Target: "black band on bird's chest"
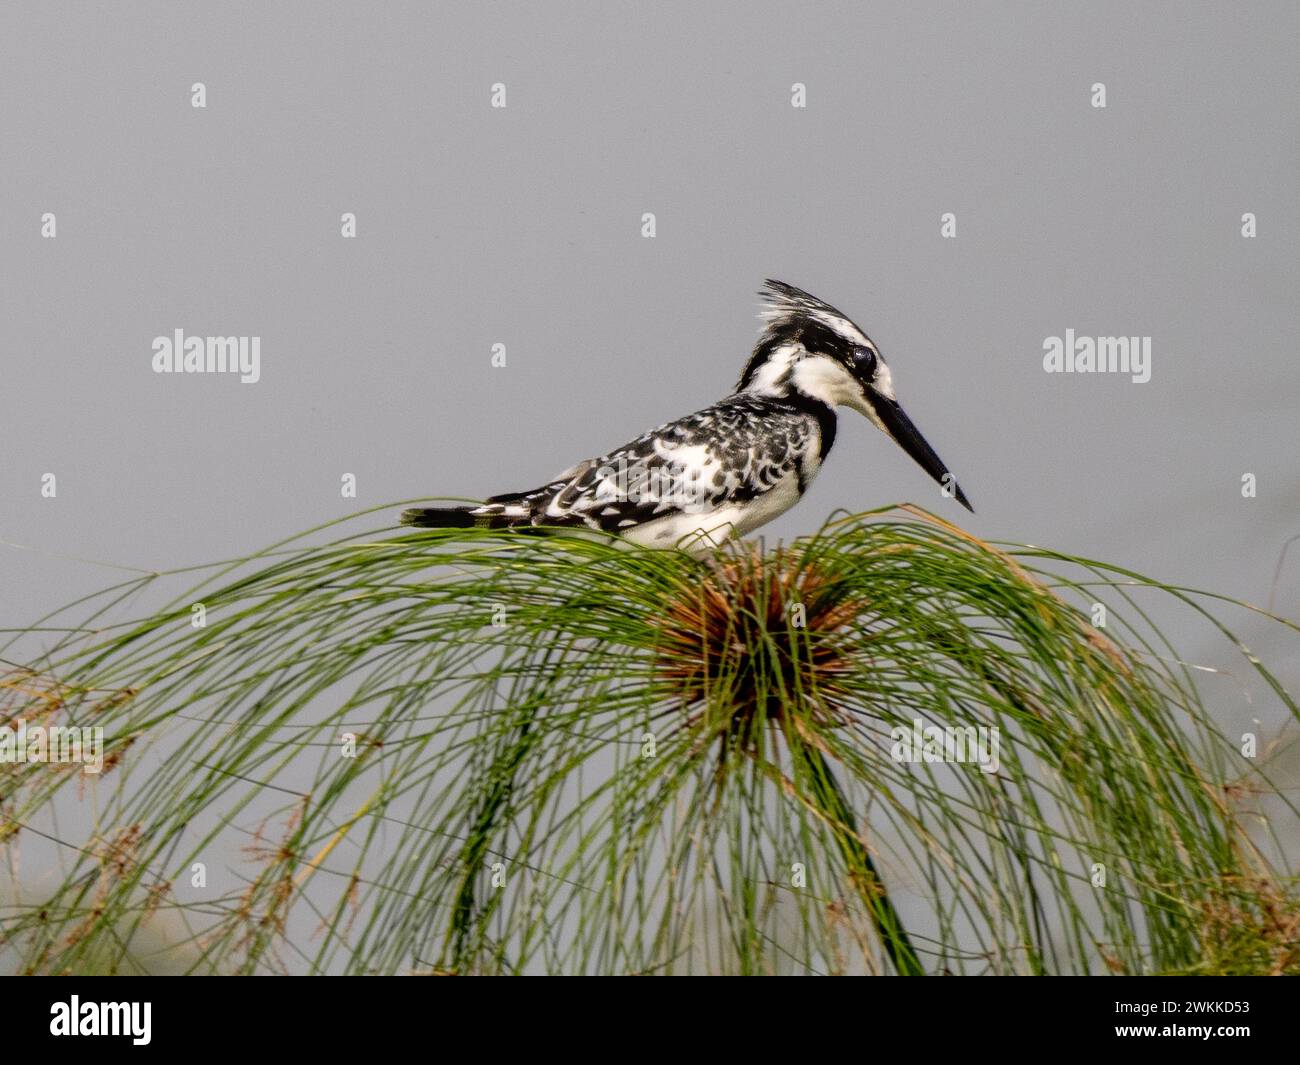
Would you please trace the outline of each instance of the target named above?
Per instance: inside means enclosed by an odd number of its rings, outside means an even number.
[[[837,418],[833,408],[819,400],[796,391],[782,401],[794,408],[815,418],[819,429],[819,460],[823,460],[830,451],[835,439],[837,430]]]

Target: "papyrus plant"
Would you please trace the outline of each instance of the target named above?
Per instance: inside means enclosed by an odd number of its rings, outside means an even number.
[[[476,530],[366,531],[328,542],[294,541],[215,569],[169,602],[133,611],[166,577],[141,577],[14,636],[49,634],[45,653],[7,662],[0,717],[103,727],[106,770],[93,780],[70,766],[0,766],[0,833],[11,878],[40,871],[3,909],[4,959],[17,971],[475,973],[1058,973],[1297,970],[1295,887],[1242,832],[1234,799],[1243,790],[1276,791],[1257,760],[1243,755],[1144,610],[1159,597],[1214,619],[1226,603],[1041,549],[989,545],[921,512],[906,508],[847,517],[780,549],[737,543],[705,559],[574,538]],[[906,760],[898,743],[923,727],[997,730],[998,762]],[[1263,664],[1244,658],[1288,716],[1297,708]]]

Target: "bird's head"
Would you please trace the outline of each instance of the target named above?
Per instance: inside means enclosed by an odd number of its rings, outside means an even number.
[[[769,279],[761,292],[765,327],[739,382],[738,390],[819,402],[831,408],[845,406],[861,413],[902,447],[936,482],[953,485],[955,498],[969,510],[974,511],[955,479],[902,409],[896,397],[890,369],[874,342],[842,312],[792,285]]]

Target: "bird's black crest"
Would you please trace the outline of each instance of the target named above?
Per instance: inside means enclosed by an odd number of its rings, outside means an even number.
[[[833,306],[790,284],[769,278],[759,293],[764,302],[759,316],[767,323],[742,374],[737,387],[743,390],[775,349],[792,342],[798,342],[809,352],[822,352],[847,360],[855,346],[855,340],[827,324],[827,319],[840,319],[851,323],[851,319]]]
[[[759,293],[764,302],[760,315],[771,326],[785,322],[813,319],[817,314],[849,320],[848,316],[831,305],[792,285],[775,279],[767,279]]]

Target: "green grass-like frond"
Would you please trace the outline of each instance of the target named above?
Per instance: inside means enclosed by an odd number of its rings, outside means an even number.
[[[1239,827],[1231,789],[1271,785],[1223,734],[1137,597],[1149,590],[1215,619],[1221,601],[1041,549],[991,546],[910,507],[833,520],[817,535],[767,553],[734,544],[705,559],[566,536],[526,536],[489,530],[369,531],[324,543],[292,542],[216,569],[197,587],[129,621],[120,616],[167,578],[145,576],[77,606],[74,628],[49,618],[24,635],[62,631],[54,648],[0,680],[0,720],[102,726],[108,761],[99,779],[64,766],[0,764],[0,835],[12,868],[21,846],[59,854],[59,876],[4,909],[5,950],[23,972],[140,971],[151,967],[148,934],[166,927],[169,964],[191,972],[1010,973],[1296,971],[1294,887],[1271,871]],[[998,729],[1000,766],[897,760],[891,729],[925,725]],[[1250,664],[1292,716],[1294,702],[1251,655]],[[1107,605],[1106,627],[1094,625],[1093,603]]]

